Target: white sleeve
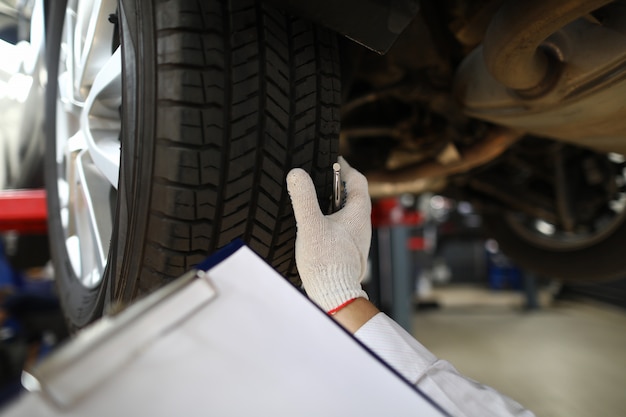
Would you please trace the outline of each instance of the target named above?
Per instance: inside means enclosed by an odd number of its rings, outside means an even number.
[[[501,394],[492,388],[481,384],[462,375],[448,362],[439,359],[394,321],[383,313],[379,313],[359,329],[354,335],[358,339],[403,376],[417,387],[452,416],[457,417],[504,417],[509,416],[530,417],[535,415],[510,398]]]

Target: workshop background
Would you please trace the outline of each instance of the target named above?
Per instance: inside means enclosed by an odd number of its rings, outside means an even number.
[[[387,291],[391,283],[383,277],[376,277],[377,282],[369,282],[370,294],[377,294],[376,302],[386,306],[388,311],[439,357],[448,360],[463,374],[495,388],[517,400],[539,416],[622,416],[626,411],[626,399],[623,394],[626,378],[626,279],[620,279],[609,283],[578,285],[562,283],[537,276],[518,267],[500,251],[496,242],[483,236],[480,217],[473,212],[471,205],[435,195],[425,195],[415,201],[409,196],[374,204],[375,250],[396,261],[376,266],[388,277],[394,274],[406,275],[413,290],[409,299],[397,293],[395,301],[409,305],[407,309],[384,300],[394,299]],[[406,241],[406,251],[390,254],[395,235]]]

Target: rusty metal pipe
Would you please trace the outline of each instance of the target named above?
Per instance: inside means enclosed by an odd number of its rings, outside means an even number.
[[[458,173],[467,171],[475,167],[486,163],[500,155],[523,135],[518,132],[502,128],[494,128],[485,138],[478,143],[463,151],[460,161],[447,164],[443,164],[434,161],[411,167],[390,171],[376,171],[368,174],[368,180],[375,182],[398,182],[411,181],[420,178],[424,178],[443,177]]]
[[[374,197],[378,197],[396,194],[400,192],[412,192],[419,193],[425,191],[434,184],[442,186],[447,176],[463,172],[484,164],[499,156],[523,135],[519,132],[502,128],[493,128],[482,141],[463,151],[459,161],[448,164],[443,164],[433,161],[402,169],[391,171],[386,170],[372,172],[367,174],[370,187],[370,194]]]
[[[493,77],[508,88],[520,91],[531,91],[539,88],[552,78],[550,58],[539,46],[544,40],[567,24],[611,2],[613,0],[507,0],[493,18],[487,30],[484,41],[484,57],[487,68]]]

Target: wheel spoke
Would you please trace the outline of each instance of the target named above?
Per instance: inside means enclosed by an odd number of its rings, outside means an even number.
[[[87,98],[81,117],[81,130],[86,140],[91,158],[98,169],[108,180],[111,186],[117,188],[120,162],[120,148],[119,135],[120,129],[119,108],[121,104],[121,53],[119,49],[108,59],[96,78]]]
[[[66,240],[66,249],[74,274],[78,277],[80,277],[82,268],[81,261],[81,254],[80,239],[75,235],[71,235]]]
[[[79,97],[85,98],[97,75],[111,54],[111,40],[113,36],[114,26],[108,20],[108,16],[115,12],[116,2],[111,0],[96,0],[92,2],[78,2],[74,49],[74,60],[75,68],[74,87]]]
[[[80,241],[82,270],[80,276],[86,286],[93,280],[92,274],[94,270],[98,270],[101,276],[105,266],[111,232],[111,218],[108,201],[110,186],[94,165],[87,151],[81,151],[75,160],[76,169],[75,188],[75,194],[73,200],[74,207],[76,232]]]

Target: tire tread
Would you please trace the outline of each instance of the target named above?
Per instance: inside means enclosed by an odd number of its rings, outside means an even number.
[[[284,182],[288,170],[298,165],[311,173],[323,205],[330,192],[330,168],[338,148],[339,67],[334,36],[303,21],[286,15],[254,0],[207,1],[160,0],[155,7],[158,57],[157,130],[154,176],[144,267],[137,286],[138,294],[150,291],[187,271],[211,252],[240,237],[294,283],[298,283],[293,252],[295,224]]]

